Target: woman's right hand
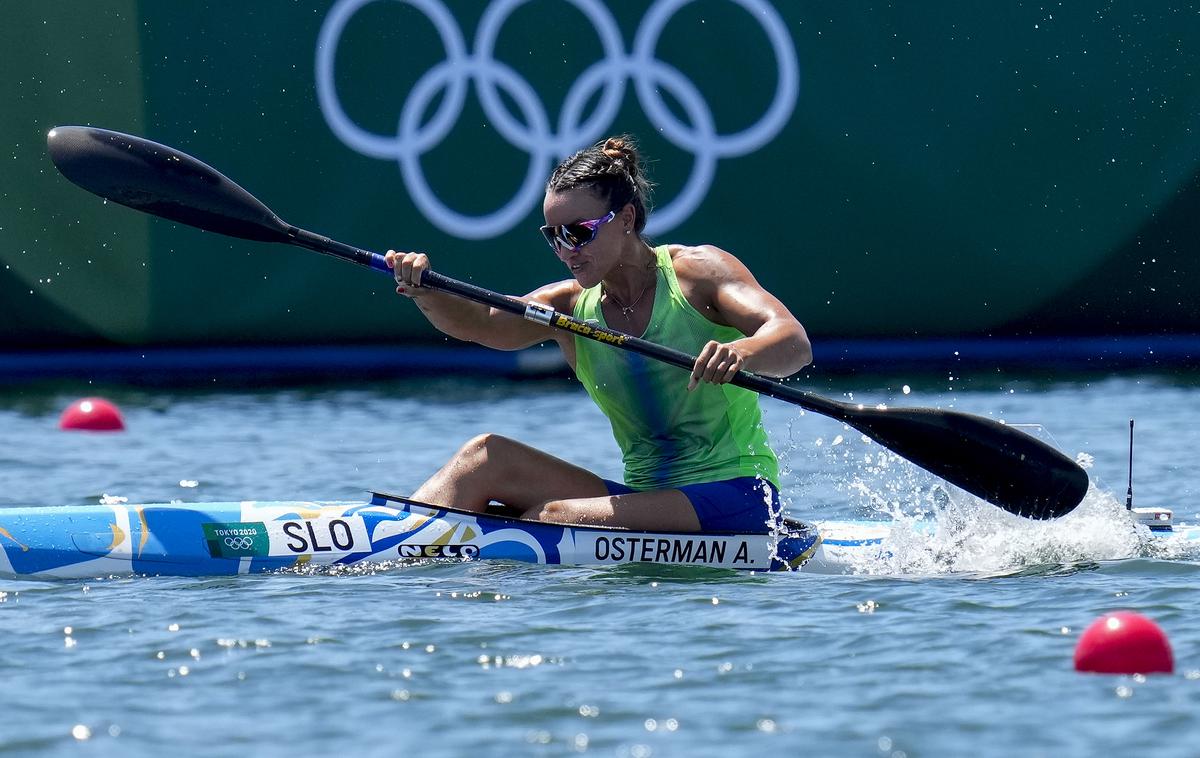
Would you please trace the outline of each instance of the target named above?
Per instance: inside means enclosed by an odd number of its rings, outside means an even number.
[[[384,257],[389,267],[393,269],[397,293],[410,298],[419,297],[429,292],[429,288],[423,288],[420,284],[422,273],[426,270],[430,270],[429,259],[425,253],[409,252],[398,252],[394,250],[388,250]]]

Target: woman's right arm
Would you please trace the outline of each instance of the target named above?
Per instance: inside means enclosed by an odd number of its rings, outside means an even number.
[[[418,285],[422,271],[430,269],[428,256],[423,253],[406,253],[389,250],[384,257],[394,272],[398,294],[410,298],[435,328],[451,337],[502,350],[517,350],[557,338],[555,330],[508,312]],[[536,300],[562,312],[571,312],[578,286],[572,279],[543,286],[521,299],[525,301]]]

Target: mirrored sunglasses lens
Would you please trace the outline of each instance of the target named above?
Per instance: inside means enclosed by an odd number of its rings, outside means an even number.
[[[578,224],[561,225],[559,236],[563,243],[572,249],[577,248],[593,239],[596,233],[593,230],[586,226]]]

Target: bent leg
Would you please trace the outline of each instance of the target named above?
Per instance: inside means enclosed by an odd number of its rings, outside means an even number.
[[[551,500],[525,511],[524,518],[556,523],[612,526],[643,530],[656,530],[690,532],[700,531],[701,525],[695,509],[685,494],[679,490],[673,489],[609,496]]]
[[[604,497],[608,491],[602,479],[586,470],[517,441],[496,434],[482,434],[470,440],[437,472],[416,490],[412,497],[422,502],[480,512],[493,500],[525,511],[559,499]]]

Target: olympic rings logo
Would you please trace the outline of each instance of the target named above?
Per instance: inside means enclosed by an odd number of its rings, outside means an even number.
[[[800,73],[793,43],[785,23],[768,0],[729,0],[751,14],[768,36],[779,70],[773,100],[757,122],[737,133],[718,134],[712,111],[694,83],[675,68],[654,57],[663,29],[676,12],[693,0],[655,0],[640,23],[631,51],[627,53],[615,19],[601,0],[567,0],[588,18],[599,37],[605,57],[587,68],[569,88],[555,129],[550,125],[546,109],[534,87],[511,67],[493,58],[497,38],[508,17],[528,0],[493,0],[484,11],[471,52],[454,17],[440,0],[399,0],[421,11],[438,31],[447,57],[424,73],[403,102],[396,135],[381,135],[361,128],[343,110],[335,85],[334,63],[344,27],[360,9],[376,0],[338,0],[324,20],[318,38],[315,68],[318,102],[328,126],[345,145],[365,156],[398,161],[405,187],[421,212],[441,230],[464,239],[489,239],[515,228],[540,201],[546,177],[557,161],[600,138],[614,123],[630,79],[645,115],[671,144],[694,155],[693,166],[683,189],[673,200],[656,208],[646,228],[652,234],[676,227],[690,217],[707,194],[719,159],[747,155],[768,143],[784,128],[798,98]],[[460,117],[471,82],[490,123],[506,141],[530,155],[528,169],[517,193],[498,210],[478,216],[462,214],[443,203],[429,185],[420,158],[443,141]],[[681,122],[665,104],[660,89],[668,92],[681,105],[690,123]],[[501,90],[518,106],[525,123],[513,117],[501,100]],[[441,102],[426,124],[420,123],[430,104],[444,91]],[[599,90],[600,98],[589,116],[583,111]]]
[[[247,550],[251,548],[253,544],[253,538],[246,536],[242,536],[240,537],[228,537],[224,538],[224,544],[229,548],[233,550]]]

